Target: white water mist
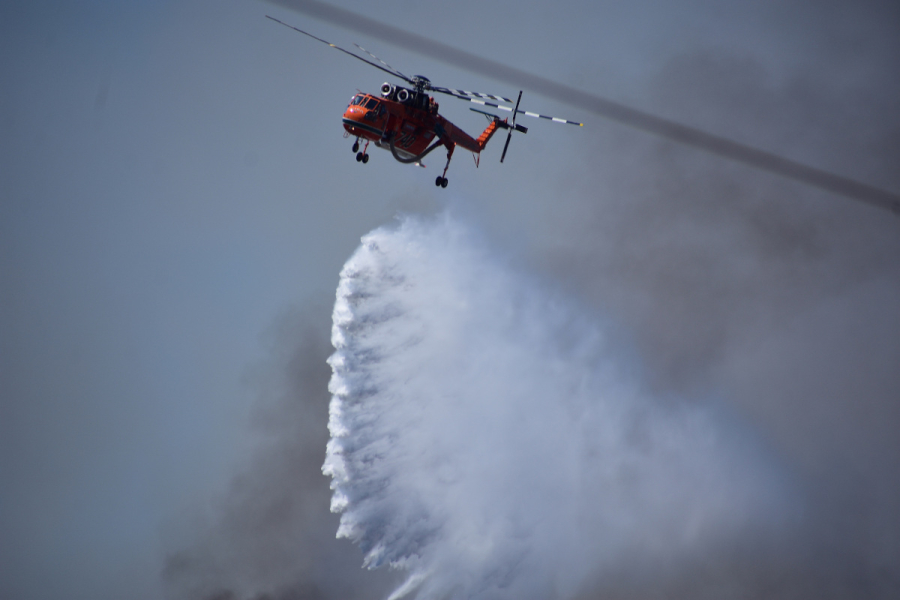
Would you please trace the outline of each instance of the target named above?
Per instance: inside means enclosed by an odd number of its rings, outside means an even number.
[[[370,569],[387,564],[408,572],[408,579],[390,598],[550,599],[572,597],[587,580],[634,557],[663,561],[704,548],[760,522],[772,507],[766,470],[757,458],[729,439],[724,426],[700,408],[663,406],[645,393],[619,359],[602,326],[509,267],[462,222],[446,215],[430,220],[410,218],[368,234],[342,270],[334,311],[329,445],[323,471],[332,477],[332,510],[343,513],[338,534],[360,545]]]

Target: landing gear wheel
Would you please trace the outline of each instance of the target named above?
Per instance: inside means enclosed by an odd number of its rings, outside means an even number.
[[[440,184],[442,188],[446,188],[448,184],[448,179],[446,178],[442,178],[441,184]]]
[[[435,181],[435,185],[438,187],[441,187],[443,179],[441,176],[438,176]]]
[[[359,142],[357,141],[353,144],[352,148],[352,152],[357,152],[359,149]]]
[[[362,161],[364,164],[368,162],[369,160],[369,155],[367,154],[363,154],[362,157]]]
[[[362,162],[363,158],[363,154],[361,152],[357,152],[356,157],[356,161],[358,162]]]

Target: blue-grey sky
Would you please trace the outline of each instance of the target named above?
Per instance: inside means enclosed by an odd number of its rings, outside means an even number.
[[[339,119],[353,92],[378,90],[384,74],[263,18],[268,13],[348,48],[356,41],[405,73],[427,74],[436,84],[511,96],[517,90],[266,3],[249,0],[114,3],[39,1],[0,4],[0,596],[7,598],[179,598],[216,589],[301,590],[312,572],[323,598],[349,580],[345,598],[368,588],[353,549],[332,540],[333,517],[289,509],[267,529],[239,521],[265,501],[241,497],[239,489],[263,490],[307,508],[327,501],[327,480],[316,475],[323,452],[328,317],[341,266],[366,232],[404,211],[428,214],[450,205],[532,275],[620,328],[639,354],[649,386],[667,393],[718,399],[765,442],[810,499],[808,524],[790,541],[784,562],[800,580],[784,597],[816,596],[822,590],[810,582],[827,573],[823,588],[888,595],[900,585],[900,494],[897,487],[900,332],[900,222],[889,214],[664,142],[524,91],[523,108],[585,122],[583,129],[533,121],[499,165],[500,142],[488,146],[478,170],[466,152],[455,155],[446,191],[432,185],[444,161],[436,152],[423,171],[375,150],[367,166],[355,163]],[[531,72],[893,191],[899,191],[900,13],[892,2],[724,1],[371,3],[343,0],[335,4]],[[439,98],[443,114],[471,133],[485,124],[462,102]],[[678,574],[644,589],[623,574],[617,591],[691,589]],[[754,581],[783,581],[777,568],[760,560]],[[266,556],[269,569],[247,567],[250,555]],[[299,538],[272,542],[279,528]]]

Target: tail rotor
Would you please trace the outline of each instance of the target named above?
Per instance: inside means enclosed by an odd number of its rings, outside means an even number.
[[[517,101],[515,107],[513,111],[512,121],[507,137],[501,157],[500,163],[503,163],[511,138],[512,131],[516,128],[516,117],[518,112],[518,108],[520,103],[523,92],[520,90]],[[524,130],[523,133],[527,131],[528,130]],[[524,128],[519,129],[523,130]]]

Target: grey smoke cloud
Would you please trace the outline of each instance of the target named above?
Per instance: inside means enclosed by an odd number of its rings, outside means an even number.
[[[189,547],[169,552],[162,575],[172,598],[306,600],[321,598],[368,598],[392,580],[388,574],[364,574],[359,568],[360,554],[348,543],[335,543],[334,536],[339,520],[329,512],[329,490],[320,468],[325,455],[329,368],[325,361],[331,349],[327,341],[328,308],[313,308],[285,313],[274,325],[270,335],[271,361],[255,370],[250,377],[261,391],[253,419],[254,429],[263,441],[244,473],[234,479],[227,493],[215,504],[214,519],[203,519]]]
[[[550,184],[558,189],[542,203],[457,201],[491,238],[506,248],[532,274],[591,314],[608,316],[643,362],[642,381],[657,398],[701,399],[721,404],[736,424],[768,449],[803,509],[779,533],[737,538],[673,564],[637,552],[630,563],[589,572],[575,598],[719,598],[723,596],[793,598],[891,597],[900,586],[896,564],[900,563],[900,494],[894,476],[900,465],[900,443],[892,425],[897,422],[900,292],[900,240],[893,220],[821,196],[799,186],[749,176],[745,170],[607,127]],[[871,175],[888,188],[898,182],[889,165],[900,159],[897,117],[886,104],[887,88],[843,74],[837,79],[829,65],[852,64],[865,69],[847,46],[825,45],[824,61],[803,71],[778,71],[751,58],[714,51],[688,52],[673,58],[654,81],[651,95],[675,113],[704,113],[724,132],[777,146],[795,148],[821,163]],[[863,97],[870,114],[858,119]],[[879,53],[882,73],[892,62]]]
[[[782,458],[805,496],[805,516],[787,538],[765,542],[766,550],[737,558],[726,553],[664,582],[615,589],[627,598],[657,593],[681,597],[715,597],[727,591],[738,595],[801,598],[854,596],[889,597],[898,590],[898,510],[900,493],[893,476],[900,458],[898,438],[887,423],[897,423],[900,344],[900,274],[896,261],[900,238],[891,223],[832,204],[823,205],[807,191],[793,186],[751,184],[720,163],[682,156],[665,145],[641,144],[618,137],[616,147],[630,146],[635,154],[605,155],[586,185],[604,192],[583,194],[595,202],[560,200],[553,225],[568,233],[541,247],[540,269],[578,295],[626,320],[651,367],[647,372],[659,389],[710,390],[738,409]],[[854,90],[810,97],[808,76],[778,84],[754,63],[705,53],[679,59],[657,86],[665,98],[689,97],[698,83],[720,95],[738,113],[780,114],[786,129],[771,134],[787,145],[793,132],[828,132],[823,115],[852,114],[856,109]],[[866,137],[884,153],[874,155],[874,161],[897,160],[897,120],[883,112],[886,119]],[[842,132],[848,145],[862,144],[858,128]],[[855,167],[868,155],[845,156],[845,164]],[[761,124],[755,118],[732,126],[748,130]],[[635,157],[650,169],[629,170]],[[826,162],[838,157],[818,147]]]

